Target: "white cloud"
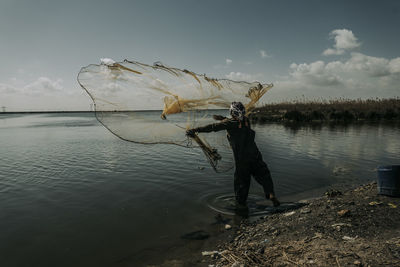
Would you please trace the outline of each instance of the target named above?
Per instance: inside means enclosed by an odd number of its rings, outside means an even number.
[[[320,86],[326,86],[337,85],[341,83],[341,79],[335,72],[330,70],[330,66],[328,66],[322,61],[317,61],[310,64],[302,63],[304,64],[294,64],[296,63],[291,64],[290,69],[292,70],[291,75],[294,79],[305,83],[312,84]]]
[[[380,57],[374,57],[359,53],[351,53],[351,57],[344,61],[333,61],[325,64],[323,61],[317,61],[309,64],[305,63],[301,64],[292,63],[290,67],[292,71],[291,76],[298,80],[302,80],[314,83],[317,81],[325,81],[320,85],[331,85],[331,82],[335,76],[338,82],[339,81],[344,79],[340,77],[360,77],[372,79],[388,76],[396,75],[400,75],[400,57],[392,59],[388,59]]]
[[[330,35],[331,38],[334,39],[335,43],[333,48],[329,48],[324,51],[323,50],[323,55],[340,55],[344,54],[347,50],[351,50],[356,48],[360,46],[362,44],[360,43],[359,43],[357,38],[356,38],[351,30],[343,29],[336,29],[331,32]]]
[[[390,60],[383,58],[374,57],[365,55],[360,53],[351,53],[351,57],[348,61],[344,63],[346,70],[351,72],[354,71],[358,71],[365,74],[367,76],[378,77],[390,75],[391,73],[389,65]]]
[[[227,58],[226,61],[227,66],[228,65],[232,63],[232,60]]]
[[[327,56],[332,55],[340,55],[344,54],[345,51],[341,49],[335,49],[329,48],[323,51],[323,55]]]
[[[242,81],[253,82],[258,80],[263,76],[260,74],[250,74],[239,72],[230,72],[229,74],[225,75],[225,77],[231,80],[238,81]]]
[[[261,58],[266,58],[271,56],[268,54],[267,53],[265,50],[261,50],[259,51],[260,53]]]
[[[53,79],[46,77],[39,77],[32,81],[28,82],[21,77],[14,77],[5,83],[0,83],[0,107],[5,106],[8,111],[25,111],[56,110],[88,110],[90,106],[91,100],[77,84],[73,86],[69,86],[65,89],[64,82],[60,79]]]
[[[326,61],[319,60],[308,63],[291,63],[289,70],[289,75],[279,77],[274,82],[275,86],[267,96],[268,101],[282,101],[305,97],[308,99],[316,99],[321,98],[325,99],[341,97],[353,98],[390,97],[398,97],[399,93],[400,75],[400,57],[392,58],[376,57],[357,52],[345,53],[361,46],[361,44],[351,31],[346,29],[337,29],[330,33],[335,42],[333,46],[324,51],[324,55],[347,55],[342,60]],[[263,79],[263,75],[255,75],[239,72],[232,72],[225,76],[233,80],[255,81]],[[269,55],[264,51],[260,50],[261,57]]]
[[[17,91],[17,90],[14,86],[6,84],[0,84],[0,94],[9,94],[16,93]]]
[[[45,77],[39,77],[37,80],[24,86],[23,89],[23,93],[27,94],[28,95],[41,95],[45,94],[61,92],[63,90],[63,86],[61,85],[62,81],[61,79],[58,79],[54,81],[49,78]]]
[[[356,48],[360,46],[361,44],[359,43],[357,38],[356,38],[351,30],[343,29],[340,30],[338,29],[331,32],[331,36],[334,36],[335,41],[335,45],[334,45],[336,49],[343,49],[347,50]]]
[[[400,73],[400,57],[393,59],[389,62],[389,71],[394,74],[395,73]]]
[[[304,95],[310,99],[336,97],[362,98],[377,97],[395,97],[399,95],[400,71],[400,57],[389,59],[381,57],[374,57],[359,53],[353,52],[347,60],[326,62],[320,60],[315,62],[298,64],[294,63],[290,64],[290,69],[289,78],[281,77],[278,81],[274,81],[275,87],[270,94],[271,99],[293,99]]]
[[[9,84],[3,83],[0,84],[0,92],[2,93],[22,95],[37,96],[52,94],[57,93],[62,93],[69,94],[64,89],[62,85],[62,79],[52,80],[47,77],[38,77],[35,81],[28,83],[15,77],[12,77]]]

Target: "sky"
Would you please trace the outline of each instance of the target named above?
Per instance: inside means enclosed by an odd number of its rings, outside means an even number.
[[[100,58],[111,58],[117,61],[127,59],[149,64],[159,61],[166,65],[188,70],[216,78],[274,83],[274,87],[262,100],[266,103],[305,99],[309,100],[347,98],[387,98],[400,96],[400,1],[378,0],[374,1],[364,0],[331,1],[295,0],[264,1],[252,0],[239,1],[215,0],[136,0],[71,0],[67,1],[49,0],[0,0],[0,108],[7,111],[70,110],[90,110],[91,99],[78,84],[76,78],[81,67],[100,62]]]

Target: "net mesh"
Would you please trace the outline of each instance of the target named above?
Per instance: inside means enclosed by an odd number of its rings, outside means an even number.
[[[226,138],[226,133],[222,132],[199,134],[192,138],[186,136],[186,129],[207,125],[215,122],[213,115],[227,116],[230,104],[234,101],[240,101],[245,105],[247,114],[251,113],[263,95],[271,88],[273,84],[262,84],[255,82],[234,81],[226,79],[215,79],[186,70],[170,67],[157,63],[150,65],[132,61],[115,62],[109,59],[103,59],[101,64],[92,64],[81,69],[77,77],[78,82],[93,100],[96,117],[100,123],[116,136],[127,141],[144,144],[173,144],[188,147],[201,148],[214,169],[218,171],[224,171],[229,169],[233,166],[232,153]]]

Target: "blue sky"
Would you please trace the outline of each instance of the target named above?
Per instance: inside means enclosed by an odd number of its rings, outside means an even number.
[[[358,98],[399,96],[400,72],[400,1],[305,1],[210,1],[178,0],[114,1],[98,1],[0,0],[0,57],[3,63],[0,67],[0,106],[5,106],[7,110],[89,110],[90,99],[76,82],[76,76],[82,66],[99,62],[101,58],[111,58],[117,61],[127,58],[149,64],[160,61],[167,65],[190,70],[213,77],[274,83],[275,87],[265,96],[264,103],[289,100],[304,96],[309,99],[345,97]]]

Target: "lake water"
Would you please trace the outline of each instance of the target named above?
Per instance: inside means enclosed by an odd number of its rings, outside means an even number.
[[[156,255],[161,256],[176,247],[183,245],[181,236],[186,233],[204,229],[214,221],[219,200],[233,195],[233,171],[225,173],[215,173],[202,154],[195,150],[172,145],[143,145],[125,142],[117,138],[100,125],[91,113],[87,113],[63,114],[0,115],[0,266],[120,266],[124,265],[139,266]],[[335,186],[344,187],[368,182],[376,178],[377,165],[399,164],[400,146],[400,126],[396,124],[364,124],[291,127],[280,124],[254,125],[258,145],[271,170],[277,195],[284,201],[295,201],[300,199],[319,196],[328,188]],[[253,199],[262,198],[261,188],[253,179],[250,194]]]

